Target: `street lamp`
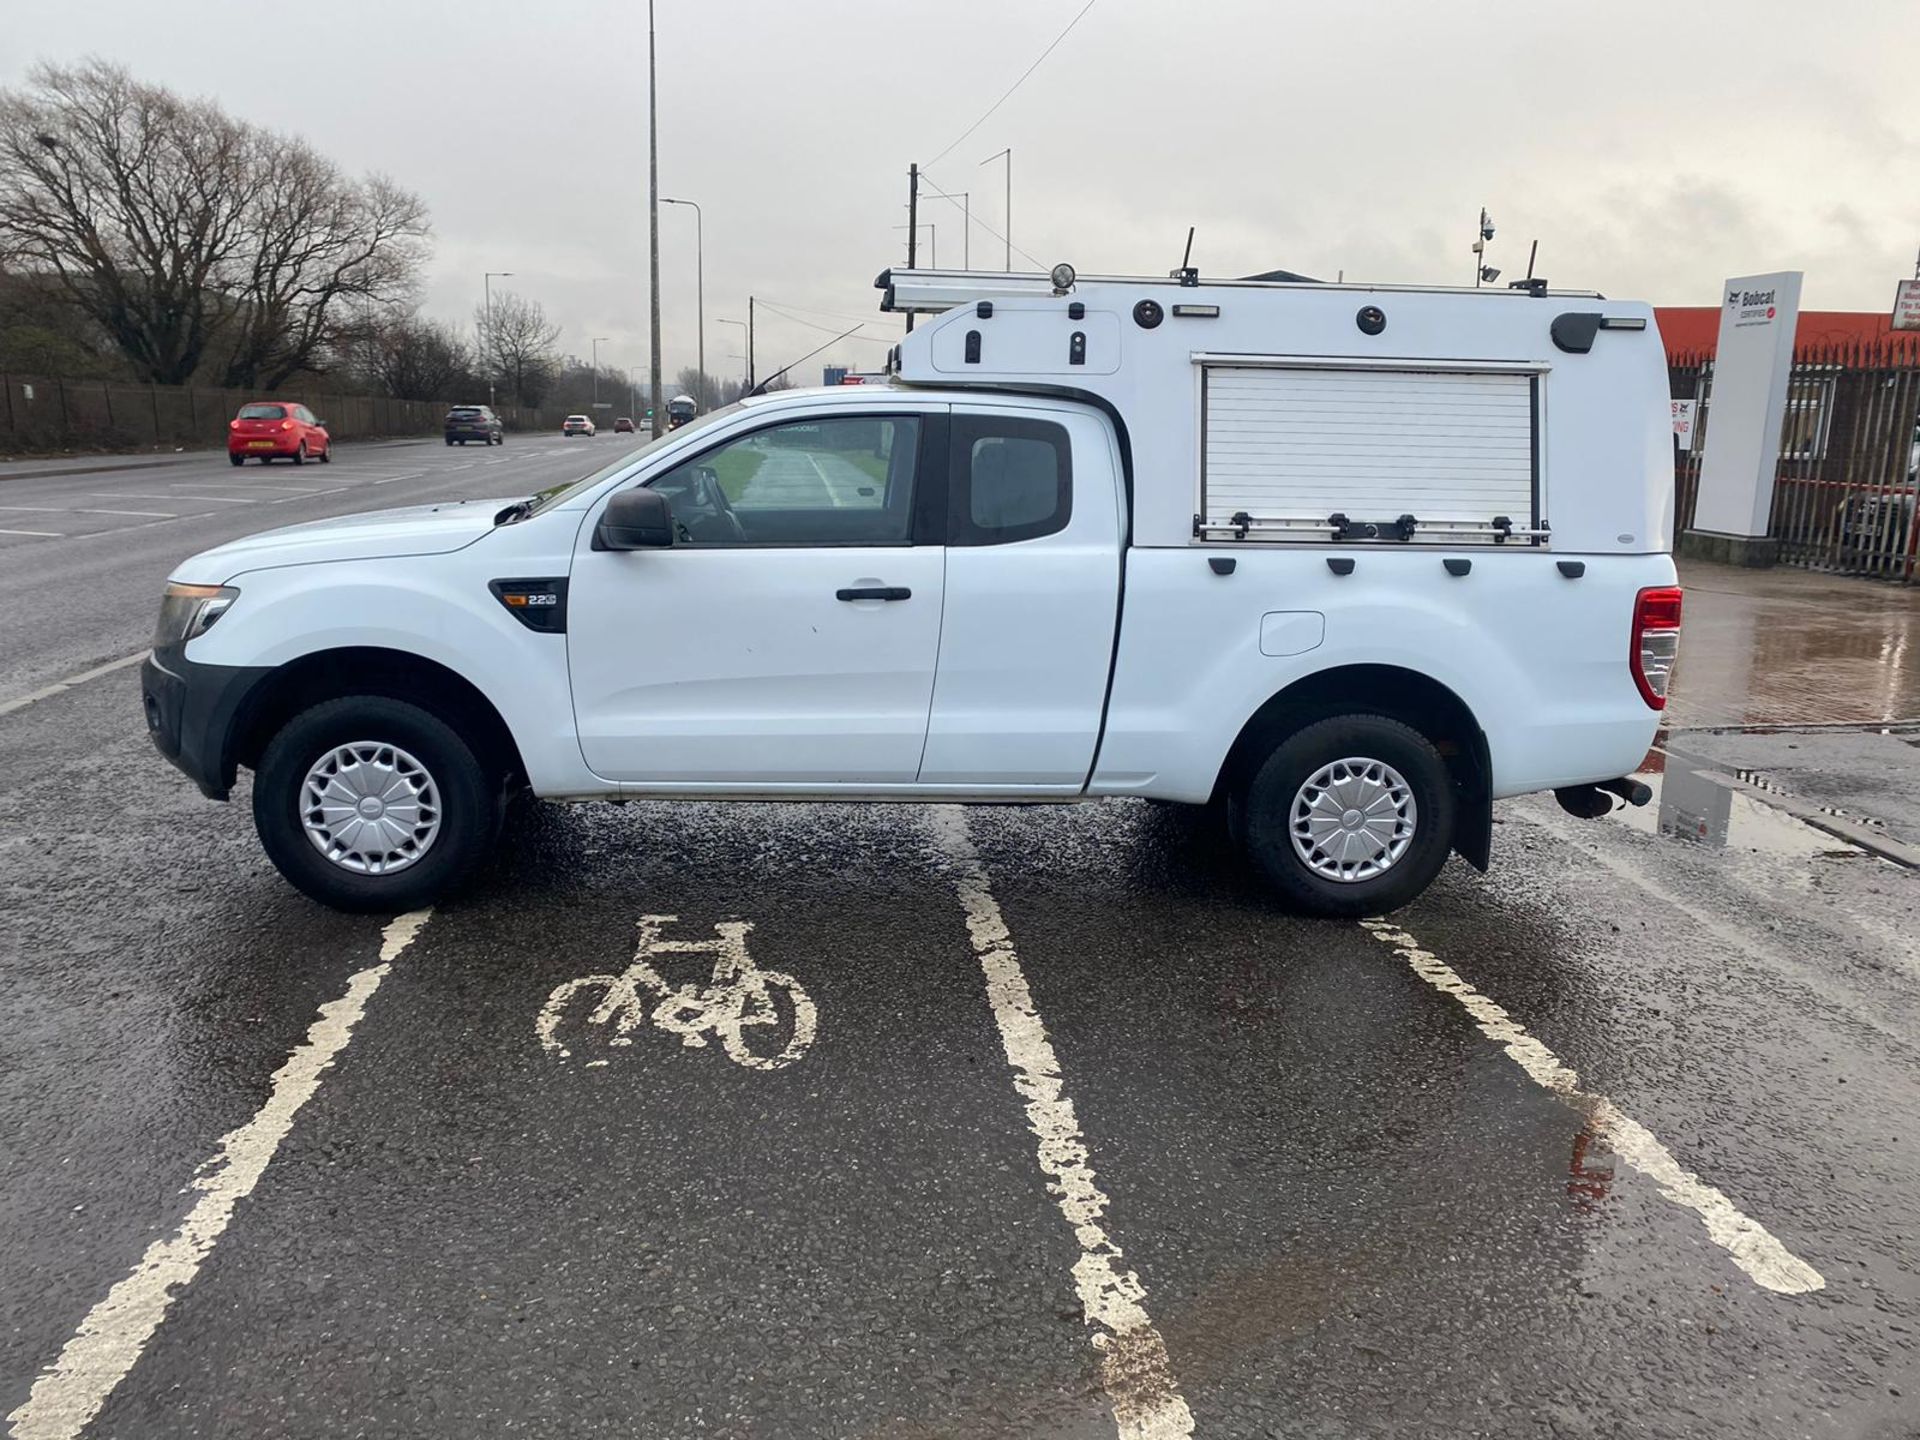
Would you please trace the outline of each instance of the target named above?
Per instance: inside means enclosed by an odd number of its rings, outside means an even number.
[[[593,386],[592,390],[593,408],[598,409],[598,384],[599,370],[597,358],[597,348],[600,343],[605,343],[609,337],[592,337],[590,341],[592,358],[591,363],[593,375]]]
[[[743,352],[745,347],[748,327],[745,321],[722,318],[717,318],[716,323],[721,323],[739,326],[743,332]],[[745,358],[744,353],[741,357],[744,365]],[[747,377],[750,382],[750,376]]]
[[[483,272],[483,290],[485,294],[485,328],[484,345],[490,349],[497,350],[493,333],[490,287],[490,278],[511,278],[515,272]],[[495,393],[493,355],[485,357],[489,363],[489,409],[495,404]]]
[[[704,297],[703,262],[703,215],[697,202],[686,200],[661,197],[661,203],[688,206],[695,210],[696,216],[697,297],[698,353],[697,363],[700,375],[700,387],[704,392],[706,385],[706,373],[704,365]],[[704,410],[708,396],[703,393],[699,398]]]

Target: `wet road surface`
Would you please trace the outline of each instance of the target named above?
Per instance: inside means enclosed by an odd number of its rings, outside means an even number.
[[[150,750],[130,674],[112,672],[0,717],[0,985],[8,1021],[0,1084],[0,1406],[18,1436],[526,1435],[943,1436],[1757,1435],[1902,1437],[1920,1433],[1920,876],[1740,793],[1719,812],[1698,758],[1654,757],[1662,801],[1628,820],[1578,822],[1537,797],[1500,806],[1492,875],[1451,863],[1429,895],[1382,927],[1304,921],[1277,911],[1238,870],[1205,814],[1130,802],[1057,809],[651,804],[515,810],[499,857],[472,892],[407,927],[317,910],[281,883],[256,848],[244,804],[208,805]],[[101,656],[48,653],[25,687]],[[470,472],[421,479],[457,494]]]

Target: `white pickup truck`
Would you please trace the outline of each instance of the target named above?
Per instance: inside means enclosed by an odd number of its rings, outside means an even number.
[[[696,420],[581,481],[522,499],[423,506],[290,527],[202,552],[171,577],[143,684],[147,724],[160,750],[215,799],[248,767],[261,843],[295,886],[333,907],[389,911],[423,903],[461,883],[493,843],[506,797],[1062,802],[1121,796],[1223,806],[1252,863],[1293,906],[1327,916],[1383,913],[1419,894],[1453,851],[1486,867],[1494,799],[1548,789],[1589,816],[1646,792],[1631,779],[1654,735],[1677,646],[1680,600],[1669,552],[1672,484],[1665,361],[1648,308],[1585,294],[1076,277],[1062,265],[1050,277],[917,271],[882,274],[886,309],[928,317],[894,352],[891,383],[756,397]]]

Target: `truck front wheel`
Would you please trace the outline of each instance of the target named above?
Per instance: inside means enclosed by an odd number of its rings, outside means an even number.
[[[1311,723],[1278,743],[1233,797],[1234,827],[1253,865],[1291,908],[1317,916],[1352,918],[1385,914],[1411,901],[1433,881],[1450,851],[1454,812],[1453,786],[1444,761],[1428,738],[1399,721],[1372,714],[1346,714]]]
[[[499,808],[486,771],[461,735],[436,716],[408,702],[381,696],[349,696],[325,702],[295,715],[268,744],[254,776],[253,809],[257,832],[273,864],[303,893],[325,905],[347,911],[399,912],[432,903],[465,880],[490,848],[497,832]]]

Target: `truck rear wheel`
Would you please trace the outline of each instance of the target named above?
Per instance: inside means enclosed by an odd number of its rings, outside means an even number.
[[[293,717],[268,744],[256,772],[252,794],[256,829],[271,860],[288,880],[309,897],[340,911],[399,912],[433,902],[465,881],[492,845],[500,819],[495,788],[473,750],[457,731],[423,708],[384,696],[351,696],[324,702]]]
[[[1302,728],[1277,744],[1233,798],[1233,827],[1254,867],[1290,907],[1311,915],[1351,918],[1385,914],[1411,901],[1433,881],[1450,852],[1454,813],[1453,786],[1444,761],[1428,738],[1399,721],[1371,713],[1333,716]]]

